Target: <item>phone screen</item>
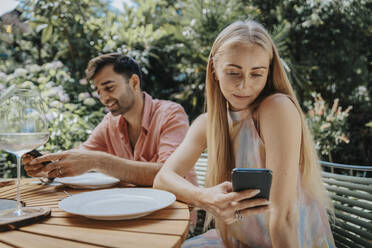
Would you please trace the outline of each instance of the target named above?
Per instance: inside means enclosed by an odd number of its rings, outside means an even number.
[[[233,191],[237,192],[248,189],[259,189],[260,193],[251,199],[258,198],[264,198],[269,199],[270,195],[270,191],[272,179],[272,171],[264,168],[260,169],[252,168],[235,168],[232,172],[232,179]]]

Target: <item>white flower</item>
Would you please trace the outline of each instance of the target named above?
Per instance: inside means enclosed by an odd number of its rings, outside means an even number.
[[[52,88],[55,84],[54,81],[50,81],[46,83],[46,87],[48,88]]]
[[[99,96],[97,92],[95,90],[92,94],[93,97],[98,98],[99,98]]]
[[[63,105],[60,101],[54,100],[56,101],[52,101],[49,105],[51,106],[49,107],[58,108],[59,109],[63,107]]]
[[[66,103],[64,102],[69,102],[70,101],[70,97],[66,94],[64,93],[60,93],[59,96],[61,102]]]
[[[78,100],[80,101],[83,101],[91,96],[90,95],[88,92],[82,92],[84,93],[80,93],[78,96]]]
[[[7,74],[5,74],[5,73],[0,71],[0,81],[5,81],[7,78]]]
[[[39,77],[37,81],[41,84],[47,83],[47,79],[48,80],[46,77],[42,76],[40,77]]]
[[[12,81],[15,77],[15,75],[13,74],[9,74],[6,79],[7,82]]]
[[[114,41],[110,40],[108,40],[105,45],[103,49],[102,50],[103,52],[107,52],[112,51],[113,47],[114,48],[116,44]]]
[[[31,64],[33,65],[27,65],[26,68],[28,71],[33,72],[37,72],[41,70],[41,67],[40,66],[36,64]]]
[[[91,97],[86,99],[85,99],[83,103],[88,106],[92,106],[96,104],[96,101],[92,98]]]
[[[19,77],[26,76],[27,74],[27,70],[26,70],[22,68],[17,68],[14,72],[14,76]]]
[[[62,67],[63,67],[63,63],[60,61],[54,61],[51,63],[54,69],[56,69]]]
[[[88,83],[86,79],[85,78],[80,80],[79,79],[79,83],[82,85],[87,85],[87,83]]]
[[[35,87],[33,83],[30,81],[25,81],[21,86],[22,88],[26,88],[33,89]]]
[[[51,121],[57,118],[58,116],[58,114],[57,113],[53,111],[54,112],[47,113],[46,115],[46,119],[49,121]]]
[[[58,87],[53,87],[45,93],[45,96],[49,97],[53,97],[58,95],[57,94],[60,92],[60,88]]]
[[[77,109],[79,107],[75,104],[67,103],[66,105],[65,103],[65,108],[66,108],[71,111],[73,111]]]
[[[62,70],[58,70],[57,75],[56,73],[56,77],[57,81],[59,81],[69,78],[69,76],[66,72]]]
[[[48,70],[53,69],[57,69],[63,66],[63,63],[60,61],[52,61],[54,62],[47,63],[42,66],[44,69]]]

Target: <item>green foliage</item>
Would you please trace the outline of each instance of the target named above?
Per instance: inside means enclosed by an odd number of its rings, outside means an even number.
[[[84,71],[89,60],[100,54],[118,51],[132,56],[141,65],[144,81],[142,88],[156,98],[170,99],[181,103],[192,120],[204,110],[204,89],[206,65],[211,46],[218,33],[226,26],[236,20],[253,19],[262,22],[272,35],[301,103],[314,102],[310,92],[318,92],[326,99],[340,98],[345,106],[352,105],[353,109],[341,130],[348,135],[350,142],[333,143],[332,157],[336,162],[367,164],[372,160],[372,137],[371,128],[365,125],[372,119],[370,96],[372,92],[370,72],[372,68],[370,42],[372,33],[371,2],[364,0],[337,1],[303,0],[254,0],[250,1],[234,0],[133,0],[134,7],[125,6],[123,12],[111,9],[105,0],[66,1],[62,0],[22,0],[17,17],[10,21],[3,18],[0,25],[0,90],[16,80],[19,85],[28,80],[44,94],[52,88],[58,92],[50,96],[45,94],[53,119],[51,123],[53,136],[44,149],[54,151],[73,147],[86,138],[89,131],[99,122],[103,115],[102,106],[98,102],[90,85],[84,79]],[[62,61],[58,68],[51,68],[51,61]],[[326,136],[335,134],[323,132],[318,141],[322,143]],[[68,96],[68,101],[63,101],[58,94]],[[36,72],[31,72],[31,68],[43,68]],[[49,81],[55,82],[53,86],[47,86]],[[318,122],[319,127],[324,123]]]
[[[313,93],[312,95],[314,100],[313,102],[309,101],[305,102],[305,106],[307,107],[308,111],[306,117],[307,122],[310,129],[314,137],[316,149],[322,157],[323,159],[327,158],[330,162],[334,162],[332,157],[332,153],[336,152],[339,147],[338,145],[341,143],[349,143],[349,139],[346,131],[347,127],[347,119],[352,108],[350,105],[346,110],[343,111],[341,106],[339,106],[339,99],[335,99],[331,108],[320,95],[320,94]]]
[[[340,151],[335,152],[334,157],[345,163],[370,164],[372,160],[372,150],[370,146],[372,139],[372,135],[364,124],[372,119],[371,103],[370,98],[372,91],[372,78],[370,74],[372,70],[372,50],[368,49],[372,36],[372,2],[365,0],[336,1],[278,0],[253,0],[252,4],[261,11],[260,20],[268,26],[288,22],[291,27],[286,41],[290,54],[291,63],[296,65],[296,74],[300,76],[300,80],[292,80],[297,94],[301,103],[311,99],[311,92],[318,92],[326,99],[340,98],[345,105],[352,105],[353,109],[348,120],[349,124],[347,130],[350,134],[350,144],[339,144]]]

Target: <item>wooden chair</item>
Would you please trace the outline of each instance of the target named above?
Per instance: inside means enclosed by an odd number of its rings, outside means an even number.
[[[372,247],[372,178],[353,176],[358,172],[362,172],[357,174],[367,175],[367,172],[372,171],[372,166],[363,166],[347,165],[325,162],[321,161],[321,165],[326,168],[330,168],[333,171],[346,172],[348,175],[336,174],[337,173],[323,172],[322,174],[326,188],[329,192],[334,205],[335,213],[335,220],[331,222],[331,228],[336,242],[336,246],[341,248],[346,247],[355,248]]]

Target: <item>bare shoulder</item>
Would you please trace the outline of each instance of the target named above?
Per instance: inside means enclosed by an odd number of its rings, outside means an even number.
[[[199,115],[193,122],[191,126],[198,130],[198,132],[199,134],[204,136],[206,135],[207,127],[208,120],[207,113],[206,113]]]
[[[207,114],[205,113],[200,115],[192,122],[188,134],[193,141],[203,145],[204,147],[206,143],[207,131]]]
[[[288,96],[279,93],[268,96],[266,99],[262,101],[258,109],[258,113],[260,124],[263,122],[268,122],[269,126],[274,126],[279,123],[287,124],[285,123],[299,124],[299,126],[301,122],[300,111]]]

